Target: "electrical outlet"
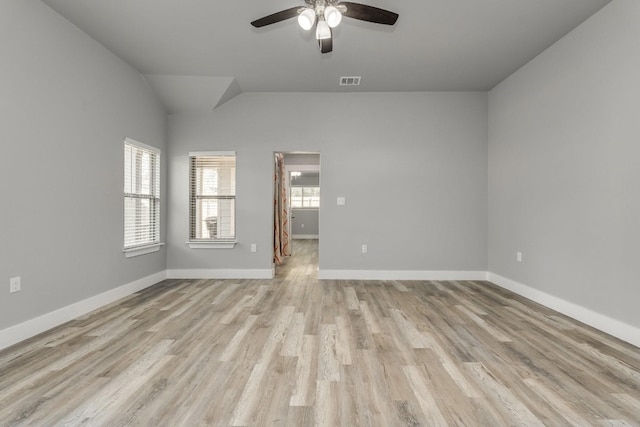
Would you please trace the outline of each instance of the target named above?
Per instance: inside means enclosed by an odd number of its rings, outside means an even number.
[[[306,226],[303,224],[301,224],[301,228],[304,228]]]
[[[14,277],[10,279],[10,293],[13,293],[21,291],[21,279],[18,275],[18,277]]]
[[[251,251],[252,253],[256,253],[257,251],[257,246],[254,242],[252,245],[251,243]]]
[[[337,205],[340,206],[344,206],[346,204],[346,200],[345,197],[337,197]]]
[[[523,261],[523,257],[522,252],[518,251],[516,254],[516,260],[517,262],[521,262]]]
[[[366,244],[363,244],[361,248],[363,254],[366,254],[368,252],[368,248]]]

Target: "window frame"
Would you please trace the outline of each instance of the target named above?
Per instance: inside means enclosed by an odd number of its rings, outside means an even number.
[[[202,151],[200,152],[190,152],[188,157],[189,161],[189,204],[188,208],[189,224],[189,239],[187,243],[192,249],[218,249],[216,248],[228,249],[233,248],[237,242],[236,211],[237,189],[236,191],[237,171],[237,155],[235,151]],[[233,157],[232,177],[230,176],[233,181],[233,194],[218,194],[212,195],[198,194],[198,186],[197,175],[203,173],[202,169],[198,172],[196,163],[198,158],[213,158],[227,158]],[[232,237],[225,238],[197,237],[198,223],[202,221],[202,214],[198,215],[197,211],[199,200],[232,200],[232,214],[229,219],[233,233]],[[220,225],[219,216],[218,214],[218,226]]]
[[[290,202],[290,209],[320,209],[320,195],[319,193],[320,189],[320,185],[290,185],[290,192],[289,196]],[[317,189],[318,193],[317,197],[318,197],[318,206],[306,206],[305,203],[305,189]],[[294,206],[293,203],[294,198],[293,193],[294,188],[297,189],[301,189],[302,194],[300,198],[301,200],[302,206]],[[316,196],[307,196],[306,198],[309,199]]]
[[[124,216],[123,233],[123,252],[127,258],[157,252],[162,245],[160,224],[161,218],[161,190],[160,186],[161,176],[161,150],[128,137],[124,139],[123,172],[123,212]],[[129,211],[127,202],[133,200],[137,202],[145,200],[149,201],[149,218],[147,224],[137,224],[135,219],[133,235],[137,234],[137,225],[142,225],[141,230],[149,233],[149,239],[141,242],[136,241],[130,242],[131,234],[128,223],[131,217],[135,218],[138,211],[137,207],[133,209],[133,214]],[[151,168],[147,179],[143,179],[142,163],[135,165],[132,158],[127,165],[127,151],[130,148],[152,156],[150,163]],[[134,190],[125,186],[132,181],[131,175],[135,175],[138,187],[147,185],[148,191],[140,189]]]

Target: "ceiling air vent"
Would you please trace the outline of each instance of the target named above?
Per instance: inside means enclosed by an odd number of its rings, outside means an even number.
[[[344,76],[340,78],[340,85],[343,86],[360,86],[361,76]]]

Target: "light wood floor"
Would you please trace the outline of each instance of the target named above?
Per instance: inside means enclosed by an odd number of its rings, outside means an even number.
[[[293,241],[296,256],[279,269],[275,280],[168,280],[0,353],[0,425],[95,425],[194,426],[203,425],[354,426],[451,425],[484,426],[640,425],[640,350],[485,282],[365,281],[317,281],[317,249],[313,241]]]

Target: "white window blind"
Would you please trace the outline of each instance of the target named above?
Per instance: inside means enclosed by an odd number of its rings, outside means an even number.
[[[320,206],[320,187],[315,186],[311,187],[293,186],[291,188],[291,195],[290,199],[292,208],[312,208]]]
[[[124,250],[129,250],[159,244],[160,236],[160,150],[127,138],[124,144]]]
[[[235,152],[207,152],[205,153],[190,153],[190,241],[230,242],[235,241],[235,209],[236,187],[236,157]]]

